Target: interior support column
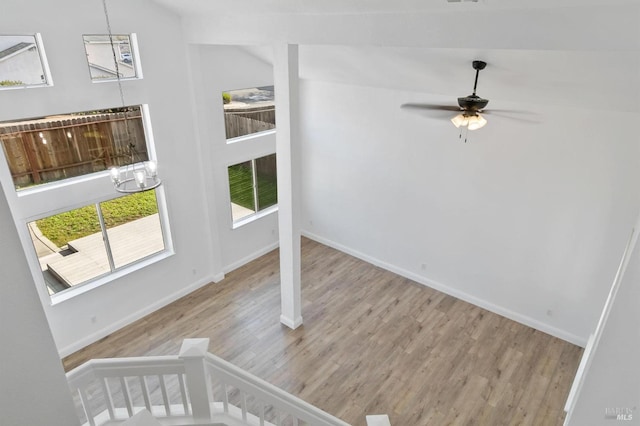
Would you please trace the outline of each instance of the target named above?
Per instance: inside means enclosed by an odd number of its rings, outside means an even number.
[[[300,186],[299,111],[298,45],[281,43],[274,46],[274,76],[276,107],[276,140],[278,195],[279,239],[281,290],[281,322],[293,330],[302,324],[301,307],[301,287]]]

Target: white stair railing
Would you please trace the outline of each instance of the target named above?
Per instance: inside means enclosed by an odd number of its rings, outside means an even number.
[[[79,417],[84,425],[96,426],[121,424],[146,408],[162,425],[200,425],[319,426],[349,426],[348,424],[227,362],[207,352],[210,339],[186,339],[178,356],[127,358],[92,360],[68,373],[67,378],[78,408]]]

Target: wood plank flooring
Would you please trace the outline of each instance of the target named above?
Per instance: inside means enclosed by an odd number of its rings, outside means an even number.
[[[222,282],[208,285],[160,310],[64,359],[65,369],[70,369],[92,358],[177,354],[183,337],[209,337],[211,352],[287,391],[356,426],[365,426],[365,414],[389,414],[392,426],[451,425],[562,425],[564,415],[562,410],[582,352],[578,347],[416,283],[310,240],[302,239],[303,325],[295,331],[279,324],[280,307],[278,251],[274,251],[228,274]]]

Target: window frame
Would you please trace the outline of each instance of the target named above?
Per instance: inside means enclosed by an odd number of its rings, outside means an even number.
[[[88,59],[88,54],[86,54],[86,46],[85,37],[98,36],[109,37],[109,34],[99,34],[94,33],[90,34],[82,34],[83,47],[85,51],[87,62],[87,69],[89,74],[89,78],[91,82],[96,84],[117,82],[119,80],[124,81],[125,80],[139,80],[143,79],[143,74],[139,51],[138,38],[136,33],[125,33],[113,34],[113,36],[128,36],[129,40],[129,45],[132,56],[132,67],[134,72],[134,76],[125,77],[123,76],[119,79],[116,77],[94,79],[91,74],[91,64]]]
[[[231,229],[236,229],[254,221],[278,211],[278,202],[263,209],[258,209],[259,205],[259,198],[257,180],[256,160],[273,155],[276,162],[276,171],[277,169],[277,157],[275,152],[271,152],[267,154],[253,157],[247,160],[234,162],[226,166],[225,170],[229,204],[229,216],[231,219]],[[251,162],[253,200],[256,207],[255,211],[251,214],[242,217],[236,220],[233,217],[233,209],[231,197],[231,185],[229,177],[229,167],[235,166],[247,162]],[[251,137],[257,134],[251,134],[244,137]]]
[[[271,133],[277,131],[277,123],[273,123],[273,128],[258,131],[241,135],[230,137],[228,137],[227,130],[227,118],[226,105],[223,100],[222,106],[223,114],[223,121],[224,137],[227,144],[231,144],[239,142],[246,140],[251,137],[255,136],[259,136]],[[275,93],[275,86],[276,85],[272,84],[268,86],[249,87],[227,90],[223,90],[221,93],[222,98],[226,92],[232,96],[232,92],[244,91],[252,89],[259,89],[262,87],[269,87]],[[271,108],[273,108],[274,119],[275,121],[275,94],[272,102]]]
[[[11,176],[9,164],[9,160],[6,155],[4,146],[0,146],[0,159],[3,163],[2,168],[8,170],[13,186],[13,192],[17,193],[18,197],[50,190],[59,187],[69,185],[106,176],[110,173],[107,166],[104,170],[100,170],[92,172],[31,185],[20,188],[16,187],[15,182]],[[146,158],[140,157],[140,160],[152,160],[156,161],[153,136],[150,122],[149,109],[147,104],[138,104],[134,105],[127,105],[126,108],[138,108],[140,115],[140,120],[144,142]],[[3,124],[24,121],[26,122],[44,119],[47,117],[33,117],[31,118],[8,120],[2,122]],[[64,129],[68,131],[78,126],[89,125],[86,123],[75,124],[68,127],[52,130],[57,130]],[[82,113],[86,111],[80,111],[78,112],[64,113],[59,115],[71,117],[75,114]],[[105,111],[122,107],[112,107],[108,108],[95,109],[98,111]],[[116,145],[113,144],[114,151],[112,155],[117,153]],[[111,134],[109,138],[115,138],[115,134]],[[31,130],[27,132],[33,133],[36,130]],[[73,167],[73,164],[69,164],[68,167]],[[47,131],[47,129],[42,129],[42,131]]]
[[[43,276],[39,260],[28,229],[28,223],[46,217],[85,206],[114,199],[118,194],[113,188],[108,170],[101,171],[44,184],[23,190],[16,191],[4,150],[0,148],[0,181],[9,204],[34,283],[41,301],[46,306],[52,306],[74,298],[101,286],[127,276],[136,271],[161,261],[175,254],[166,193],[163,185],[155,189],[164,246],[164,250],[122,267],[111,273],[54,294],[50,294]],[[142,119],[148,158],[156,160],[155,144],[151,124],[151,117],[148,104],[141,103]]]
[[[164,246],[162,250],[152,253],[124,265],[116,267],[113,257],[113,253],[108,234],[109,228],[104,220],[101,204],[124,197],[131,194],[106,197],[91,201],[85,204],[51,212],[44,213],[25,220],[24,225],[31,249],[31,258],[35,260],[35,264],[38,268],[38,273],[33,275],[37,282],[49,296],[52,305],[71,298],[97,287],[103,285],[137,270],[157,262],[174,254],[164,206],[164,194],[160,187],[155,190],[159,224]],[[109,264],[109,271],[72,286],[64,290],[50,294],[43,272],[40,266],[40,260],[37,254],[35,246],[29,234],[28,228],[29,224],[38,220],[88,206],[92,206],[95,210],[101,228],[100,232],[104,243],[105,254]]]
[[[44,82],[37,84],[28,84],[9,86],[0,86],[0,91],[7,90],[32,89],[35,88],[52,87],[54,84],[52,75],[42,39],[41,33],[34,33],[32,34],[2,34],[5,36],[28,37],[32,37],[34,38],[43,74]]]

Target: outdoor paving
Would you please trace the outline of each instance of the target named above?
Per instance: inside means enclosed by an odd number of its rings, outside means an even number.
[[[111,271],[103,239],[102,233],[97,233],[71,241],[67,245],[76,252],[66,255],[46,256],[46,269],[59,280],[69,286],[74,286],[107,273]],[[155,214],[108,229],[107,233],[112,252],[114,263],[116,268],[129,264],[164,249],[164,243],[158,214]]]
[[[234,221],[238,220],[245,217],[255,213],[253,210],[244,207],[234,203],[231,203],[232,209],[232,217]]]

